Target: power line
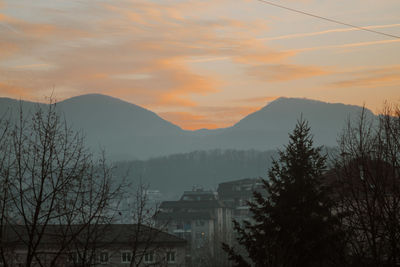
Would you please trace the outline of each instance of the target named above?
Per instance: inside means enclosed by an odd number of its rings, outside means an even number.
[[[393,38],[400,39],[400,36],[398,36],[378,31],[377,31],[363,27],[347,23],[332,19],[313,14],[299,10],[276,4],[269,1],[263,0],[257,0],[257,1],[280,8],[288,10],[294,12],[309,16],[327,21],[346,26],[369,32],[386,36]]]

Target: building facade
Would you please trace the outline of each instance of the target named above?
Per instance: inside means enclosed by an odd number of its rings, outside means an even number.
[[[205,191],[201,189],[197,189],[192,191],[185,191],[181,198],[177,201],[165,201],[161,203],[160,212],[157,216],[157,224],[163,227],[169,233],[184,239],[188,241],[188,259],[191,259],[192,265],[199,264],[209,258],[210,261],[215,261],[215,256],[220,254],[221,246],[222,242],[230,244],[232,239],[232,210],[222,202],[218,200],[216,192],[209,191]]]
[[[84,233],[78,234],[77,232],[73,239],[63,234],[63,226],[48,226],[44,235],[40,237],[41,241],[37,247],[33,256],[32,262],[32,266],[54,266],[67,267],[100,266],[106,267],[149,266],[182,267],[186,267],[186,240],[153,228],[131,224],[115,224],[99,226],[96,234],[86,238]],[[5,265],[13,267],[25,266],[28,259],[28,241],[23,225],[8,227],[6,235],[8,239],[2,240],[1,249],[5,256],[6,264],[1,260],[0,267]]]
[[[261,178],[247,178],[245,179],[237,180],[223,183],[219,183],[217,191],[219,200],[232,209],[232,218],[239,222],[250,219],[251,215],[247,202],[253,200],[253,191],[264,192],[262,183]]]

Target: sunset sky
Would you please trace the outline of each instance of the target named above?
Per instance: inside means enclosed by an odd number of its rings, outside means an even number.
[[[186,129],[212,128],[229,126],[278,97],[302,97],[331,102],[364,105],[377,112],[385,100],[400,102],[400,39],[358,30],[274,7],[256,0],[83,0],[0,0],[0,96],[43,102],[53,91],[57,100],[90,93],[99,93],[116,97],[152,110],[164,118]],[[275,3],[344,22],[391,34],[400,36],[400,0],[270,0]]]

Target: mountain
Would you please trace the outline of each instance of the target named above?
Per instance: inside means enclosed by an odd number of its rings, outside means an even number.
[[[222,149],[231,149],[246,150],[250,149],[263,150],[275,149],[287,143],[289,132],[294,128],[296,121],[301,116],[309,121],[316,143],[328,146],[335,146],[338,134],[349,116],[355,116],[361,111],[361,107],[341,104],[331,104],[313,100],[293,98],[279,98],[258,111],[247,116],[231,127],[213,130],[186,131],[175,125],[163,119],[153,112],[136,105],[112,97],[95,94],[74,97],[57,103],[57,107],[64,115],[69,124],[78,130],[83,130],[86,136],[86,141],[88,146],[95,149],[104,148],[109,158],[115,161],[120,160],[143,159],[177,153],[185,153],[197,150]],[[20,101],[7,98],[0,98],[0,116],[11,110],[14,118],[18,112]],[[45,105],[22,101],[22,106],[25,113],[32,111],[35,105]],[[372,112],[368,112],[373,116]]]
[[[96,94],[90,94],[74,97],[57,103],[56,108],[65,118],[69,125],[78,131],[82,130],[85,135],[86,145],[95,151],[99,151],[104,148],[106,152],[107,157],[114,161],[138,158],[145,158],[176,153],[184,151],[189,137],[186,131],[175,125],[163,119],[153,112],[133,104],[108,96]],[[35,111],[35,106],[45,107],[47,104],[42,104],[5,98],[0,98],[0,116],[3,114],[10,115],[13,120],[18,119],[19,109],[21,105],[24,115],[30,114]]]
[[[58,103],[58,106],[65,115],[67,119],[75,128],[84,130],[87,137],[87,141],[90,146],[95,148],[104,147],[107,153],[114,159],[120,160],[133,157],[142,158],[181,152],[185,143],[186,138],[186,132],[179,127],[163,119],[153,112],[136,105],[114,98],[102,95],[93,94],[74,97]]]
[[[243,149],[252,149],[265,150],[278,148],[287,143],[288,139],[288,133],[292,131],[295,126],[297,120],[302,117],[308,121],[314,136],[315,144],[333,147],[337,145],[337,138],[347,119],[353,119],[359,115],[362,109],[358,106],[339,104],[332,104],[314,100],[294,98],[279,98],[257,111],[247,116],[231,127],[225,129],[222,133],[209,137],[206,143],[208,148],[217,148],[224,149],[228,148]],[[372,112],[367,110],[368,116],[374,116]]]

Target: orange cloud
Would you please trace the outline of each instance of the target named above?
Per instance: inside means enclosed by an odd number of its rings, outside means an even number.
[[[344,73],[331,73],[330,69],[307,64],[319,58],[298,56],[302,52],[329,49],[338,49],[386,44],[399,41],[393,40],[361,42],[333,45],[310,47],[285,51],[269,46],[261,36],[265,36],[269,25],[277,25],[282,18],[269,18],[256,10],[258,5],[251,2],[242,5],[241,1],[217,0],[194,0],[152,1],[140,0],[88,1],[74,1],[66,5],[53,4],[51,8],[25,1],[22,5],[9,0],[10,9],[0,11],[0,79],[2,83],[0,94],[18,98],[22,96],[31,99],[44,95],[54,86],[56,96],[68,97],[85,93],[101,93],[118,97],[160,112],[170,112],[168,116],[175,116],[175,120],[192,129],[197,126],[189,122],[189,115],[193,115],[198,127],[229,126],[244,116],[274,99],[273,97],[251,97],[255,95],[287,95],[291,90],[286,83],[276,84],[270,87],[264,81],[285,81],[301,79],[299,88],[321,87],[314,84],[309,85],[305,78],[326,75],[326,79],[336,78],[328,87],[354,86],[376,86],[397,84],[398,71],[359,73],[355,71]],[[311,33],[282,36],[276,39],[288,39],[343,31],[335,29]],[[239,98],[245,91],[246,99],[220,104],[226,98],[232,99]],[[361,61],[343,61],[343,66],[367,62],[365,58]],[[207,105],[226,105],[239,105],[239,107],[203,107]],[[11,14],[6,11],[20,8],[21,12]],[[307,91],[298,89],[296,94],[300,96]],[[245,74],[252,75],[258,79],[250,79]],[[312,45],[298,42],[292,45]]]
[[[389,86],[396,85],[400,85],[400,65],[390,66],[386,67],[360,71],[355,72],[343,73],[346,76],[350,76],[350,78],[344,80],[333,82],[329,85],[332,87],[339,88],[362,87],[365,88]]]
[[[197,74],[192,73],[183,65],[178,62],[180,61],[170,60],[163,60],[156,65],[163,69],[163,73],[158,73],[158,78],[164,80],[168,79],[173,80],[175,85],[166,92],[160,96],[159,101],[155,104],[160,105],[170,105],[191,106],[195,106],[196,103],[187,98],[192,94],[198,94],[203,95],[211,93],[217,92],[218,83],[217,78],[213,77],[203,77]]]
[[[189,11],[201,11],[208,15],[210,7],[228,0],[199,1],[189,0],[187,1],[163,1],[159,3],[147,1],[114,1],[110,4],[95,5],[82,3],[77,7],[52,14],[53,10],[45,10],[47,23],[28,22],[28,20],[4,17],[9,28],[0,27],[0,35],[5,36],[4,43],[0,43],[0,51],[8,51],[0,57],[10,59],[10,66],[0,65],[0,76],[5,77],[15,86],[15,90],[0,88],[0,94],[18,97],[23,96],[23,90],[27,90],[24,96],[31,99],[48,92],[48,88],[54,87],[56,97],[67,97],[87,93],[101,93],[120,98],[161,112],[170,111],[166,116],[174,116],[176,122],[180,121],[187,129],[202,127],[212,128],[231,125],[243,116],[255,110],[255,107],[233,107],[229,108],[199,107],[199,97],[220,92],[226,84],[222,79],[226,74],[224,69],[216,71],[200,71],[192,69],[191,58],[207,64],[213,60],[224,59],[225,63],[241,65],[250,65],[282,62],[294,56],[297,52],[281,52],[268,47],[254,37],[267,29],[265,19],[232,19],[230,15],[204,16]],[[194,122],[190,123],[188,113],[194,115]],[[190,111],[186,114],[178,113],[185,109]]]
[[[218,124],[213,123],[203,115],[191,114],[193,113],[185,112],[163,112],[158,114],[159,115],[163,118],[175,124],[180,125],[183,129],[190,130],[203,129],[201,128],[212,129],[219,128]]]
[[[234,49],[236,53],[233,60],[239,63],[250,64],[250,65],[266,63],[274,63],[283,61],[287,59],[296,55],[298,53],[295,51],[282,51],[272,50],[256,39],[252,39],[238,43],[238,48]]]
[[[162,112],[158,114],[164,118],[180,126],[185,129],[190,130],[199,129],[203,128],[212,129],[232,126],[244,117],[248,115],[253,112],[257,111],[260,107],[250,106],[235,106],[231,107],[227,106],[226,107],[220,106],[199,106],[191,108],[191,112]]]
[[[3,59],[11,56],[16,53],[19,49],[16,45],[12,43],[4,42],[0,40],[0,59]]]
[[[258,97],[246,98],[238,100],[238,102],[252,103],[255,104],[266,104],[275,100],[279,98],[281,96],[267,96],[265,97]]]
[[[247,64],[264,63],[268,63],[279,62],[295,55],[297,53],[290,51],[285,52],[279,51],[269,51],[265,50],[263,51],[254,51],[246,52],[242,55],[235,57],[235,61],[241,63]]]
[[[15,59],[23,62],[24,57],[29,57],[31,61],[33,57],[42,55],[42,58],[47,57],[47,54],[56,47],[65,45],[66,40],[70,41],[90,36],[90,32],[78,28],[74,29],[69,26],[46,23],[35,23],[9,16],[4,14],[0,14],[0,58]],[[30,62],[22,65],[30,65]],[[39,62],[43,60],[35,60]]]
[[[16,86],[0,82],[0,91],[2,96],[14,98],[23,99],[30,99],[34,98],[34,90],[32,90],[28,88],[23,88]]]
[[[55,26],[50,24],[30,23],[23,20],[12,17],[2,14],[0,14],[0,21],[3,22],[9,32],[9,34],[13,32],[19,34],[33,35],[39,37],[41,37],[54,31],[55,30]]]
[[[316,76],[324,75],[330,73],[330,72],[323,68],[314,66],[307,66],[288,64],[277,64],[275,65],[260,65],[252,66],[248,68],[248,74],[257,78],[264,81],[277,82],[289,81],[292,80],[308,78]]]
[[[57,24],[50,27],[46,25],[32,24],[10,19],[12,26],[26,36],[35,36],[42,41],[30,49],[36,49],[45,56],[45,60],[26,61],[21,66],[32,66],[38,64],[50,64],[51,69],[31,69],[20,68],[6,74],[23,87],[27,84],[35,86],[62,88],[77,93],[99,92],[111,95],[118,95],[125,99],[132,99],[135,103],[154,108],[165,106],[197,106],[194,95],[204,95],[218,92],[221,82],[218,74],[200,75],[190,69],[187,59],[195,57],[222,57],[227,58],[236,57],[238,61],[246,62],[246,57],[262,60],[262,54],[266,54],[277,59],[283,57],[275,55],[273,51],[264,52],[261,43],[254,44],[245,32],[253,22],[246,22],[226,18],[208,19],[189,18],[185,15],[190,8],[199,5],[205,9],[207,5],[193,1],[189,3],[174,4],[137,1],[133,3],[122,1],[103,6],[103,10],[95,9],[95,12],[100,12],[104,20],[87,21],[81,28],[71,28],[71,31],[66,31],[61,43],[58,38],[65,28]],[[138,73],[142,74],[143,79],[121,79],[116,77],[134,75]],[[17,78],[33,76],[35,81],[23,80]],[[101,29],[88,36],[84,35],[91,29]],[[24,53],[35,55],[35,51],[29,51],[24,45]],[[58,51],[54,51],[51,45],[53,41],[57,43]],[[254,23],[262,27],[258,19]],[[120,35],[122,29],[124,34]]]

